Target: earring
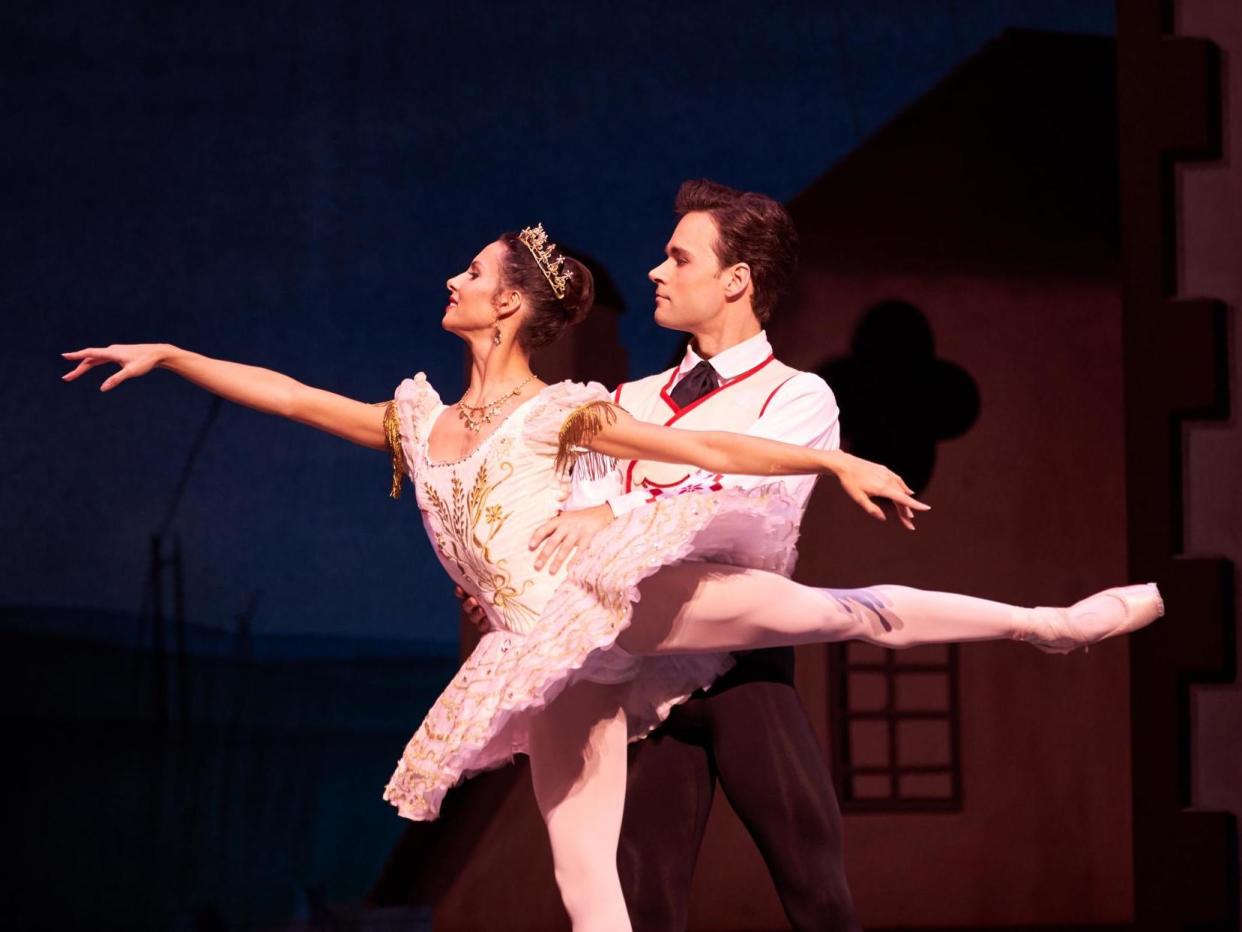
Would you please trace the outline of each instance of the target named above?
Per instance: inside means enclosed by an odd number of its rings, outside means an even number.
[[[494,329],[493,344],[497,346],[501,345],[502,341],[502,335],[501,330],[498,325]]]

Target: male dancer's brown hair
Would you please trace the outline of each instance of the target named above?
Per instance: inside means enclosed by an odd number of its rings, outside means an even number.
[[[791,283],[797,267],[798,235],[792,220],[782,204],[763,194],[738,190],[704,179],[684,181],[676,194],[675,210],[679,216],[692,212],[706,212],[712,217],[719,231],[715,251],[722,268],[745,262],[750,268],[754,291],[753,310],[760,323],[766,322]]]

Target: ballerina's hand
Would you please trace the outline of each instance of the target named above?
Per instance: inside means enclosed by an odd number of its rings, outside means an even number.
[[[912,497],[913,492],[899,476],[884,466],[847,454],[840,454],[846,463],[836,474],[845,492],[868,513],[879,520],[887,520],[881,507],[874,502],[872,498],[883,498],[891,501],[903,526],[914,531],[914,512],[931,510],[929,506]]]
[[[77,362],[77,368],[60,376],[64,381],[71,382],[83,373],[107,362],[116,363],[121,369],[104,379],[98,390],[105,392],[115,388],[127,379],[132,379],[146,374],[160,364],[168,353],[169,347],[167,343],[115,343],[110,346],[76,350],[71,353],[60,354],[71,362]]]

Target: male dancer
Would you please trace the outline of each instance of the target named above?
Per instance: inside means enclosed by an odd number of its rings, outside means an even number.
[[[840,811],[822,753],[793,685],[794,651],[792,647],[736,653],[737,665],[709,690],[676,707],[667,722],[648,739],[633,744],[618,864],[635,932],[667,932],[686,929],[691,881],[717,780],[759,848],[793,929],[818,931],[859,929],[844,874]],[[823,449],[839,446],[838,412],[832,392],[819,377],[776,362],[762,327],[791,280],[796,263],[797,234],[787,213],[775,200],[702,180],[683,183],[675,201],[680,220],[666,248],[666,260],[649,274],[656,287],[655,321],[692,337],[683,361],[672,370],[618,387],[613,397],[636,418],[693,429],[727,429]],[[533,546],[543,545],[536,566],[555,570],[608,522],[654,497],[705,487],[752,487],[770,479],[705,474],[690,467],[641,461],[621,464],[621,473],[593,482],[577,479],[566,511],[538,531]],[[784,479],[787,492],[805,507],[815,476]]]

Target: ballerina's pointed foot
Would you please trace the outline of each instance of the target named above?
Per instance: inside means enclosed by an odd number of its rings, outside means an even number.
[[[1088,597],[1067,608],[1040,607],[1021,611],[1017,638],[1029,642],[1045,652],[1058,654],[1067,653],[1081,646],[1085,648],[1107,638],[1136,631],[1148,625],[1164,614],[1164,604],[1156,583],[1110,588]]]

